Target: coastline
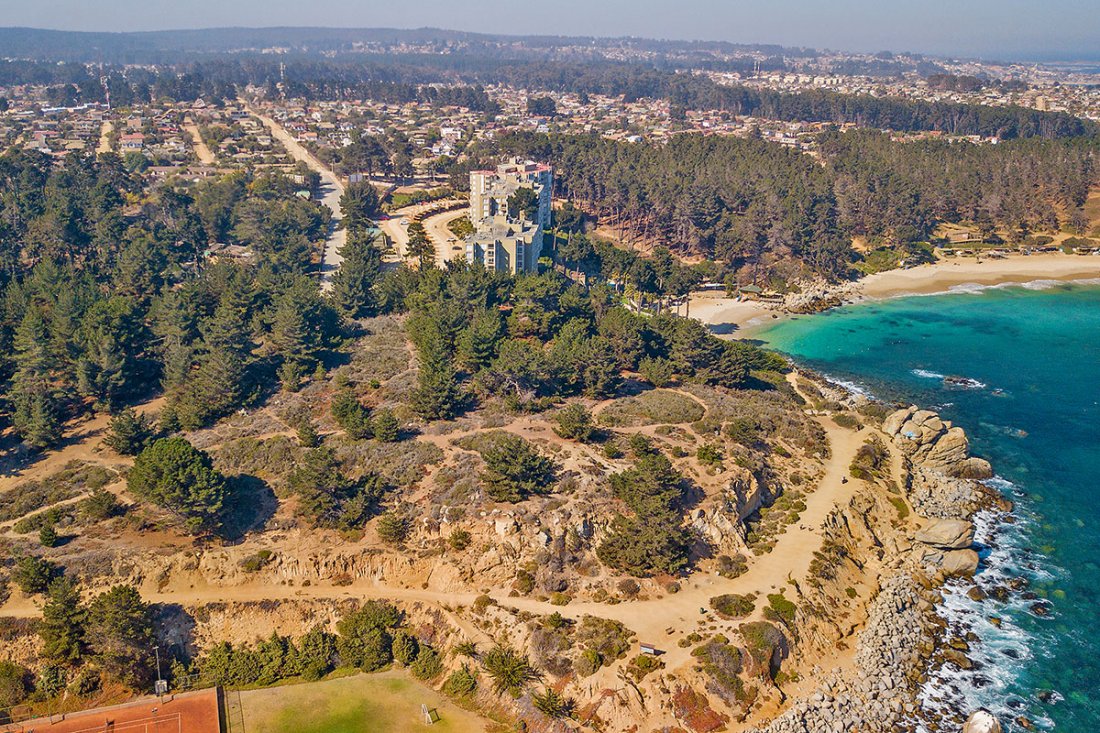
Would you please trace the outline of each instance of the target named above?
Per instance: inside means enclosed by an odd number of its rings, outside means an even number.
[[[899,553],[881,569],[878,593],[868,603],[866,623],[856,638],[855,667],[827,672],[809,695],[800,695],[786,712],[752,733],[826,733],[837,730],[905,731],[915,733],[979,730],[1002,731],[1010,721],[993,717],[986,709],[969,705],[956,672],[967,673],[976,666],[971,657],[984,641],[955,611],[960,599],[986,597],[976,577],[979,569],[994,570],[993,559],[978,553],[999,527],[1012,523],[1013,506],[1000,488],[992,485],[996,480],[991,464],[970,454],[965,432],[932,412],[913,406],[894,411],[876,428],[902,460],[902,495],[913,510],[916,528],[891,527],[872,511],[861,520]],[[801,372],[832,398],[853,409],[876,398],[853,391],[811,372]],[[870,480],[866,491],[884,496],[884,487]],[[969,727],[990,720],[998,722],[996,728]],[[940,537],[946,527],[959,533]]]
[[[781,319],[808,312],[804,306],[815,300],[822,305],[816,310],[825,310],[835,305],[920,295],[948,293],[971,286],[990,287],[1048,281],[1065,282],[1100,279],[1100,257],[1051,253],[1032,255],[1011,255],[997,259],[951,258],[907,269],[897,269],[871,275],[854,282],[821,288],[820,291],[781,301],[740,301],[734,298],[697,294],[691,298],[690,316],[699,320],[723,336],[750,337]]]

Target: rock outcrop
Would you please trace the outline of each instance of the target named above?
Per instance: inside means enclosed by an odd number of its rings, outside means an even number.
[[[970,548],[973,543],[975,529],[973,523],[965,520],[953,519],[936,519],[924,528],[918,531],[915,537],[917,541],[929,546],[944,550],[957,550]]]
[[[931,468],[953,477],[979,479],[993,476],[990,464],[986,460],[969,456],[969,444],[965,431],[940,418],[935,412],[911,406],[888,416],[883,424],[883,431],[893,439],[895,446],[915,464]]]

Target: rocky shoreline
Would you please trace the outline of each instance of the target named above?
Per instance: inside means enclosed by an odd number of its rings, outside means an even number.
[[[918,695],[934,670],[948,663],[967,669],[972,665],[966,654],[973,639],[953,636],[950,622],[942,617],[943,587],[950,580],[972,578],[980,560],[974,545],[976,514],[987,510],[1003,517],[1012,507],[999,493],[979,482],[994,475],[988,462],[970,455],[965,431],[931,412],[914,406],[894,412],[883,421],[882,429],[904,461],[906,484],[901,491],[922,521],[920,529],[902,541],[909,547],[889,562],[878,593],[870,605],[865,626],[858,636],[853,672],[827,674],[813,692],[756,733],[839,733],[848,731],[1001,733],[1002,723],[987,710],[928,710],[922,706]],[[865,401],[861,396],[845,394],[845,402]]]

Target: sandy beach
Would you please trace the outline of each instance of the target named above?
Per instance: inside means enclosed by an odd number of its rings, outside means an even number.
[[[869,276],[850,285],[850,300],[877,299],[946,292],[970,285],[983,286],[1041,281],[1066,281],[1100,279],[1100,257],[1052,253],[1037,255],[1017,255],[999,259],[952,258],[908,269],[893,270]],[[690,312],[692,316],[713,327],[716,333],[746,335],[785,315],[780,306],[756,301],[741,302],[734,298],[698,294],[692,298]]]

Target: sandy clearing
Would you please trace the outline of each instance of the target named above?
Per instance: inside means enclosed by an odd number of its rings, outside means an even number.
[[[110,137],[114,129],[113,121],[105,120],[101,128],[100,135],[96,150],[97,156],[101,154],[112,152]]]
[[[216,157],[207,145],[201,136],[198,126],[188,117],[183,126],[183,129],[188,132],[192,139],[193,144],[193,148],[200,163],[204,165],[214,165],[216,161]]]

